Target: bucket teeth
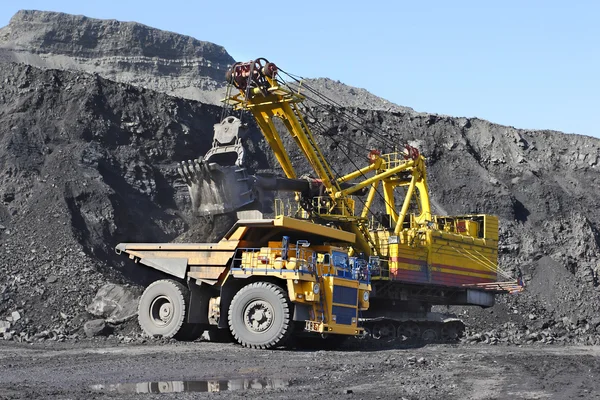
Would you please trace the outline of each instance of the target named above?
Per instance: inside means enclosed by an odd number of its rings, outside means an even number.
[[[182,161],[180,165],[177,170],[180,175],[184,180],[188,186],[199,183],[204,175],[203,170],[204,172],[202,157],[195,160]]]

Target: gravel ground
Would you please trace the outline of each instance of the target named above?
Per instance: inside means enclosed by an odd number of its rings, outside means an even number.
[[[394,348],[365,351],[354,350],[336,351],[258,351],[245,349],[236,345],[199,342],[132,345],[122,346],[107,343],[87,342],[76,344],[20,345],[0,341],[0,399],[78,399],[129,398],[133,399],[156,398],[164,399],[175,398],[290,398],[326,396],[331,399],[343,398],[370,399],[468,399],[599,398],[600,383],[594,378],[600,366],[600,346],[578,347],[506,347],[433,345],[410,349]],[[158,394],[135,392],[140,391],[166,391]],[[144,382],[157,382],[151,386]],[[169,391],[188,390],[178,393]]]

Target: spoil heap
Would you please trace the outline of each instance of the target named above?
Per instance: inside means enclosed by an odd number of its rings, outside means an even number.
[[[145,269],[125,268],[112,256],[115,243],[124,240],[171,240],[186,228],[185,216],[178,210],[184,208],[178,201],[187,201],[187,190],[183,184],[174,185],[176,172],[170,167],[174,161],[191,158],[209,149],[213,124],[220,118],[219,108],[121,84],[88,74],[53,70],[44,71],[30,66],[0,62],[0,215],[1,243],[0,272],[0,315],[5,316],[17,311],[23,316],[10,327],[18,330],[32,323],[33,334],[50,329],[66,332],[75,318],[75,329],[83,322],[78,317],[99,287],[107,281],[127,279],[142,282],[145,278]]]
[[[0,336],[18,338],[68,337],[79,331],[88,316],[84,311],[98,289],[106,282],[145,283],[149,272],[115,257],[112,250],[119,241],[159,241],[182,240],[215,240],[231,221],[225,216],[212,226],[200,225],[190,217],[187,191],[174,169],[176,163],[205,153],[209,148],[213,125],[221,118],[221,107],[182,98],[190,86],[207,95],[195,97],[211,103],[209,94],[222,89],[221,70],[210,67],[184,69],[185,63],[173,64],[175,69],[153,68],[151,63],[197,57],[220,65],[233,62],[221,47],[135,24],[90,19],[56,13],[19,12],[0,33],[0,142]],[[594,206],[600,191],[599,175],[600,141],[593,138],[550,131],[520,130],[480,120],[417,113],[332,81],[316,80],[314,86],[330,91],[338,103],[357,107],[349,110],[368,127],[379,129],[399,144],[409,142],[427,156],[434,210],[439,214],[492,213],[501,216],[501,267],[511,274],[519,265],[529,286],[524,294],[500,298],[500,304],[490,310],[458,310],[472,329],[469,341],[506,342],[598,342],[596,310],[600,304],[597,263],[600,214]],[[313,111],[327,133],[356,147],[361,154],[379,146],[374,138],[323,109]],[[273,157],[260,142],[260,132],[252,127],[249,148],[252,169],[275,170]],[[350,171],[346,150],[325,135],[318,138],[328,160],[342,173]]]

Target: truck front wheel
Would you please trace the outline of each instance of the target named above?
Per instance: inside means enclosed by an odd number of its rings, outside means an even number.
[[[291,306],[286,293],[280,286],[267,282],[255,282],[244,287],[234,296],[230,305],[228,315],[228,321],[231,332],[236,341],[245,347],[267,349],[284,345],[292,332],[291,319]]]
[[[180,339],[185,340],[185,336],[190,333],[192,326],[188,326],[184,321],[187,313],[189,293],[186,286],[174,280],[160,280],[154,282],[146,288],[140,299],[138,309],[138,320],[140,325],[144,332],[151,336]]]

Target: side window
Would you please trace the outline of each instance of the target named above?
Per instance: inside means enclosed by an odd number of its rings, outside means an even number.
[[[323,265],[330,265],[330,254],[326,253],[327,254],[323,254],[323,262],[322,260]]]
[[[332,255],[333,261],[333,265],[337,267],[346,268],[348,267],[348,255],[344,253],[340,252],[333,252]]]

